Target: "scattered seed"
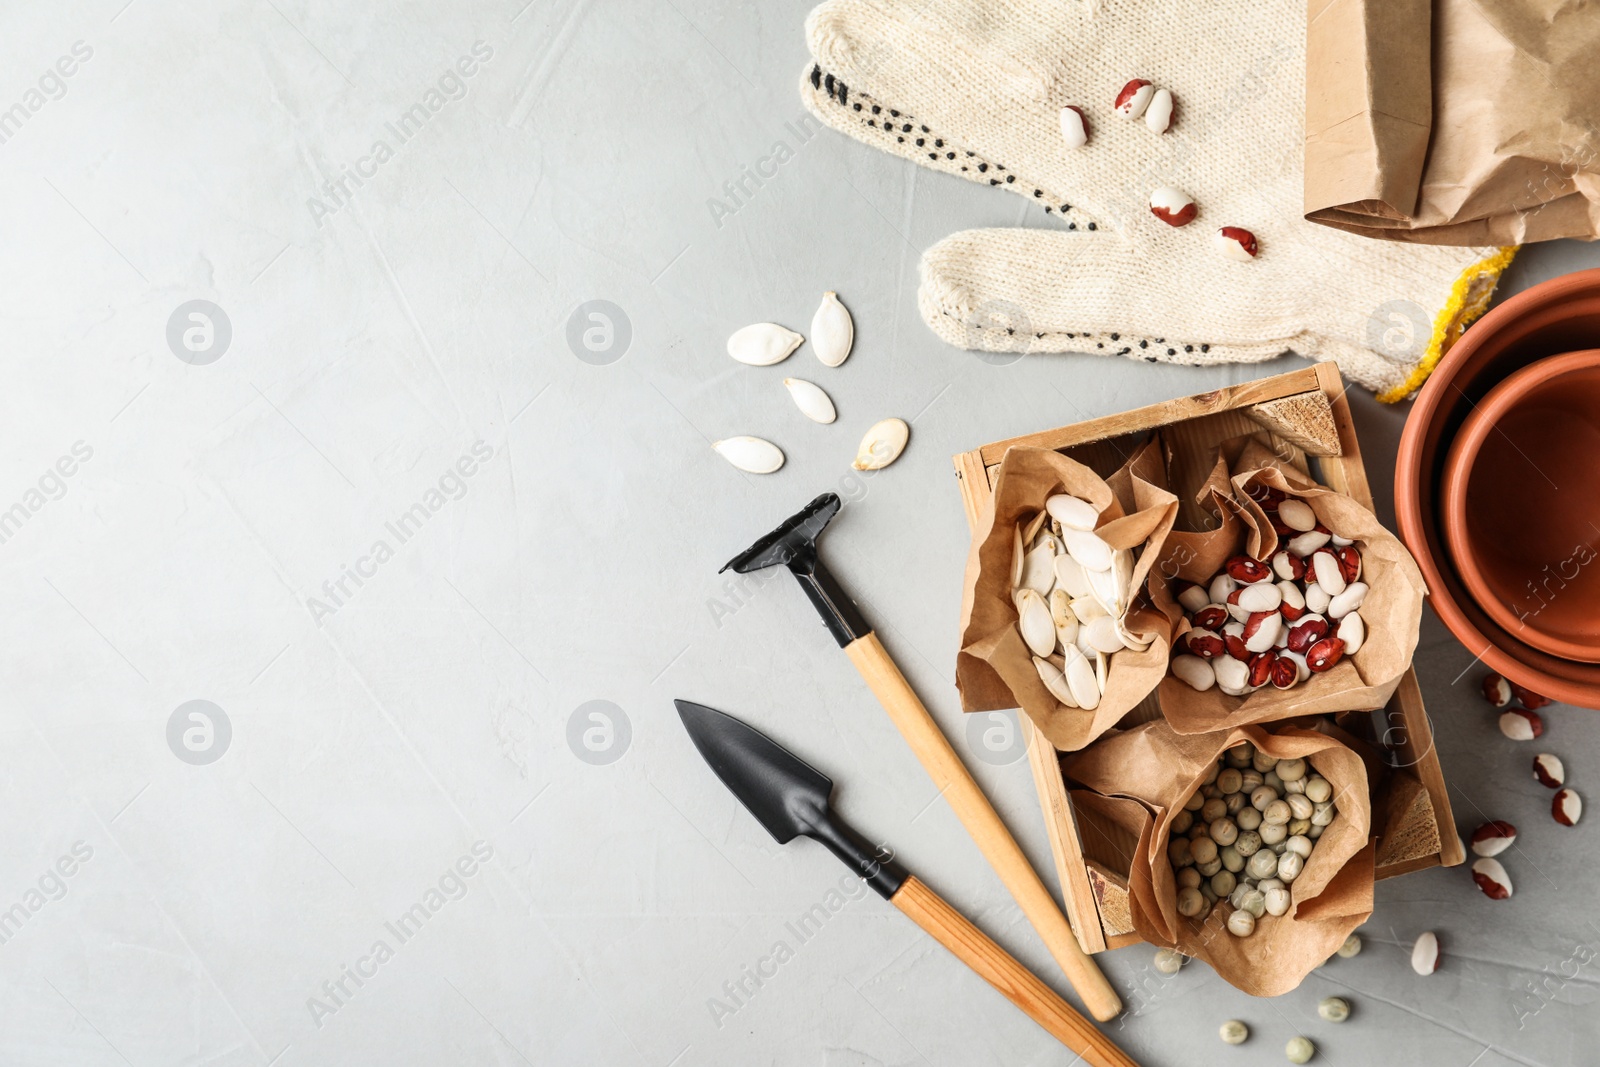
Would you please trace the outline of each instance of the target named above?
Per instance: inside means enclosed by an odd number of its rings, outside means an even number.
[[[1535,739],[1541,736],[1544,730],[1542,718],[1535,712],[1521,708],[1509,708],[1501,713],[1498,722],[1499,728],[1503,735],[1514,741],[1526,741]]]
[[[1475,854],[1482,857],[1493,857],[1503,852],[1515,842],[1517,835],[1516,829],[1511,823],[1501,820],[1496,820],[1479,826],[1470,836],[1470,847]]]
[[[1150,210],[1157,218],[1171,226],[1180,227],[1185,226],[1195,218],[1197,209],[1192,199],[1186,194],[1172,187],[1162,186],[1152,192],[1150,198]]]
[[[813,349],[823,364],[830,367],[837,367],[847,359],[853,346],[853,321],[849,312],[839,300],[836,292],[827,291],[811,323]]]
[[[1088,136],[1087,120],[1078,106],[1068,105],[1062,108],[1060,114],[1060,128],[1067,147],[1071,149],[1081,148],[1087,142]]]
[[[1164,134],[1171,124],[1174,112],[1174,100],[1170,91],[1163,87],[1155,90],[1146,108],[1143,118],[1148,128],[1156,134]]]
[[[1320,1001],[1317,1008],[1319,1016],[1326,1021],[1338,1023],[1346,1020],[1349,1016],[1351,1008],[1349,1002],[1342,997],[1330,996]]]
[[[1421,933],[1414,944],[1411,959],[1412,968],[1417,974],[1426,976],[1436,972],[1441,964],[1441,949],[1437,935],[1432,931]]]
[[[1286,1043],[1285,1054],[1291,1063],[1298,1064],[1308,1063],[1315,1055],[1315,1046],[1311,1040],[1303,1036],[1295,1036]]]
[[[1509,705],[1514,696],[1510,682],[1498,673],[1491,672],[1482,679],[1482,690],[1485,697],[1495,708],[1503,708]]]
[[[1117,114],[1134,119],[1140,118],[1144,113],[1154,93],[1154,88],[1148,80],[1136,78],[1126,83],[1114,100],[1114,109]]]
[[[1564,783],[1564,767],[1561,760],[1552,754],[1544,753],[1535,756],[1533,763],[1533,776],[1540,784],[1552,789],[1560,788]]]
[[[1471,870],[1474,882],[1481,891],[1492,900],[1508,899],[1513,891],[1509,875],[1498,859],[1482,857],[1474,861]]]
[[[1231,1045],[1240,1045],[1249,1038],[1249,1028],[1244,1022],[1235,1019],[1224,1022],[1219,1029],[1219,1035],[1222,1041]]]
[[[863,437],[853,464],[855,470],[866,471],[882,469],[895,461],[905,449],[909,436],[909,426],[900,418],[888,418],[874,424]]]
[[[814,383],[799,378],[784,378],[784,384],[800,411],[808,418],[820,424],[832,424],[836,419],[837,415],[835,407],[827,393]]]
[[[1254,235],[1248,230],[1242,228],[1227,226],[1219,229],[1213,237],[1213,245],[1224,257],[1242,262],[1249,262],[1258,255],[1258,242]]]
[[[803,336],[775,323],[758,323],[739,329],[727,341],[727,350],[730,356],[741,363],[754,366],[765,366],[777,364],[787,358],[804,340]]]
[[[714,442],[712,447],[735,467],[749,473],[766,474],[778,471],[785,463],[784,453],[775,445],[765,440],[751,436],[739,436]]]
[[[1570,788],[1562,788],[1555,795],[1552,802],[1552,813],[1555,820],[1561,825],[1570,827],[1575,826],[1581,817],[1582,807],[1581,797]]]

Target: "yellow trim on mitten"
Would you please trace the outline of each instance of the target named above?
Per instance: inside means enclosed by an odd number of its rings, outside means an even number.
[[[1428,349],[1402,383],[1378,395],[1379,402],[1394,403],[1404,400],[1421,387],[1442,357],[1453,345],[1469,325],[1485,311],[1501,274],[1511,262],[1520,246],[1504,246],[1496,253],[1468,267],[1454,283],[1447,303],[1435,319]]]

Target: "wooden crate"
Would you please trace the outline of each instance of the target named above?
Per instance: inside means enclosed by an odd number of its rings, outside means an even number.
[[[1371,508],[1373,503],[1342,381],[1335,366],[1325,363],[1284,374],[991,444],[953,457],[969,523],[975,530],[991,500],[1000,461],[1009,447],[1023,445],[1055,449],[1106,475],[1117,469],[1150,432],[1158,428],[1187,461],[1174,468],[1174,488],[1181,500],[1179,528],[1201,529],[1208,521],[1191,499],[1219,441],[1265,430],[1279,454],[1328,486]],[[1339,725],[1387,750],[1394,765],[1374,803],[1378,879],[1387,878],[1438,865],[1455,866],[1464,860],[1430,726],[1414,671],[1408,671],[1386,709],[1340,716]],[[1023,716],[1024,728],[1031,730],[1029,760],[1040,798],[1068,916],[1085,951],[1092,953],[1140,941],[1129,919],[1127,877],[1136,841],[1098,809],[1095,796],[1065,781],[1055,747]],[[1127,728],[1160,716],[1154,693],[1118,724]]]

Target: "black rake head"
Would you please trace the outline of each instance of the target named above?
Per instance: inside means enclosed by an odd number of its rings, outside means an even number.
[[[814,559],[817,537],[839,511],[842,505],[837,493],[825,492],[724,565],[718,573],[731,569],[738,573],[746,573],[774,566],[787,566],[794,562]]]

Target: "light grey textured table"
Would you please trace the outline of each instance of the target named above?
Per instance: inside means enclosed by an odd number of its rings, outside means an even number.
[[[949,455],[977,444],[1297,366],[1186,370],[1074,355],[994,365],[937,343],[914,311],[917,254],[944,233],[979,224],[1051,224],[1019,199],[917,171],[826,132],[797,136],[804,0],[741,8],[702,0],[357,3],[68,0],[0,12],[0,300],[6,332],[0,586],[4,591],[0,859],[0,1063],[23,1065],[633,1064],[1066,1064],[1071,1057],[876,897],[837,897],[842,869],[817,846],[777,847],[709,775],[670,710],[685,695],[749,717],[835,776],[840,807],[1060,989],[1060,976],[879,709],[789,582],[734,586],[715,569],[756,534],[826,487],[848,499],[825,550],[1041,868],[1051,863],[1025,760],[976,745],[950,686],[966,534]],[[1162,979],[1142,946],[1101,957],[1131,1008],[1109,1030],[1145,1064],[1278,1063],[1291,1033],[1314,1035],[1324,1063],[1563,1064],[1592,1061],[1596,1037],[1595,825],[1558,830],[1528,772],[1529,750],[1501,741],[1475,691],[1472,657],[1428,617],[1417,661],[1463,829],[1487,814],[1519,823],[1515,899],[1493,905],[1456,869],[1382,883],[1362,956],[1326,967],[1285,998],[1253,1003],[1198,965]],[[827,372],[804,350],[783,368],[740,368],[721,349],[732,328],[769,317],[802,329],[827,288],[843,294],[859,327],[854,356]],[[1597,798],[1600,719],[1556,708],[1545,744]],[[858,479],[847,466],[863,427],[890,413],[915,420],[909,452],[889,471]],[[708,441],[740,432],[770,436],[790,455],[778,476],[742,476],[710,452]],[[1375,489],[1383,497],[1405,410],[1354,403]],[[796,372],[824,381],[841,409],[834,427],[802,421],[778,382]],[[1524,252],[1508,290],[1600,259],[1572,244]],[[708,204],[781,141],[789,156],[730,212]],[[1445,968],[1423,980],[1405,966],[1409,939],[1426,927],[1444,935]],[[569,346],[569,320],[589,300],[611,301],[613,335]],[[1335,992],[1356,1004],[1342,1028],[1316,1021],[1314,1003]],[[1257,1036],[1240,1050],[1216,1042],[1216,1024],[1237,1015]],[[803,938],[790,925],[820,901],[839,907]]]

